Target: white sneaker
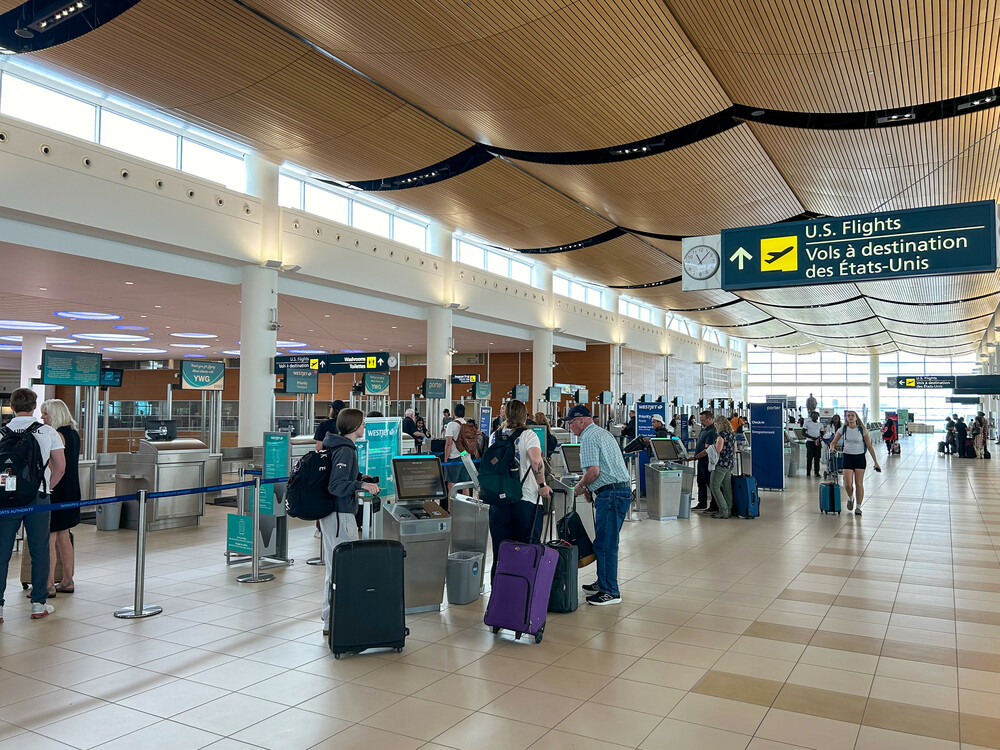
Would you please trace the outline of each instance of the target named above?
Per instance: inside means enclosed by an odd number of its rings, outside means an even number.
[[[31,606],[31,612],[30,619],[40,619],[47,616],[55,611],[54,606],[46,603],[35,603],[33,602]]]
[[[0,623],[3,623],[4,619],[3,618],[3,608],[4,607],[0,606]]]

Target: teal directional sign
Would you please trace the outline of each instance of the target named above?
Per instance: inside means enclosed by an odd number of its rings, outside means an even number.
[[[726,290],[752,289],[947,274],[996,271],[997,217],[995,201],[978,202],[837,218],[830,218],[722,231],[722,288]]]

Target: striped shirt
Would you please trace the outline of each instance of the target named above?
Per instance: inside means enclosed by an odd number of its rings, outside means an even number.
[[[592,423],[582,431],[579,437],[580,445],[580,459],[582,468],[586,471],[591,466],[599,467],[600,473],[597,479],[587,487],[593,492],[606,485],[631,481],[629,471],[625,464],[620,447],[614,437],[607,431]]]

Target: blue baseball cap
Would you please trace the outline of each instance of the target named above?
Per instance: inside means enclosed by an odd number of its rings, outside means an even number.
[[[566,422],[579,417],[591,417],[591,413],[585,405],[579,404],[571,408],[566,417]]]

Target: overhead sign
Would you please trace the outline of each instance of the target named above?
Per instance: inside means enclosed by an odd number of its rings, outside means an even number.
[[[221,362],[209,362],[182,360],[180,370],[181,390],[220,391],[224,390],[225,364]]]
[[[753,289],[932,275],[996,271],[997,218],[995,201],[976,202],[838,218],[830,218],[727,230],[722,231],[722,289],[727,290]]]
[[[956,384],[956,380],[954,376],[902,376],[888,377],[887,388],[909,389],[913,388],[926,389],[954,389]]]
[[[662,403],[648,402],[641,402],[635,405],[636,413],[636,436],[655,437],[655,430],[652,424],[653,417],[658,418],[664,425],[667,423],[666,416],[666,404]]]
[[[283,392],[289,394],[318,394],[318,372],[307,369],[289,368],[284,370],[284,377]]]
[[[361,352],[349,354],[301,355],[275,356],[274,361],[274,373],[279,374],[288,368],[303,369],[309,369],[319,373],[380,372],[387,372],[396,365],[396,357],[384,352],[368,353]]]
[[[994,375],[971,375],[967,376],[955,376],[956,383],[955,388],[956,393],[987,395],[993,395],[1000,394],[1000,376]]]
[[[363,374],[363,382],[365,395],[370,396],[381,396],[388,395],[390,384],[390,377],[389,373],[374,372]]]
[[[49,350],[45,349],[42,353],[42,383],[46,385],[94,386],[100,385],[100,374],[102,359],[101,353],[90,353]]]
[[[442,399],[446,398],[446,390],[447,384],[445,379],[429,378],[425,378],[422,385],[424,397],[428,399]]]
[[[518,384],[512,390],[512,398],[520,401],[524,403],[528,402],[530,398],[530,386]]]
[[[480,377],[476,374],[457,374],[453,373],[451,376],[451,384],[456,385],[470,385],[476,383]]]
[[[487,400],[491,398],[492,387],[491,383],[480,381],[474,384],[474,399],[479,400]]]

